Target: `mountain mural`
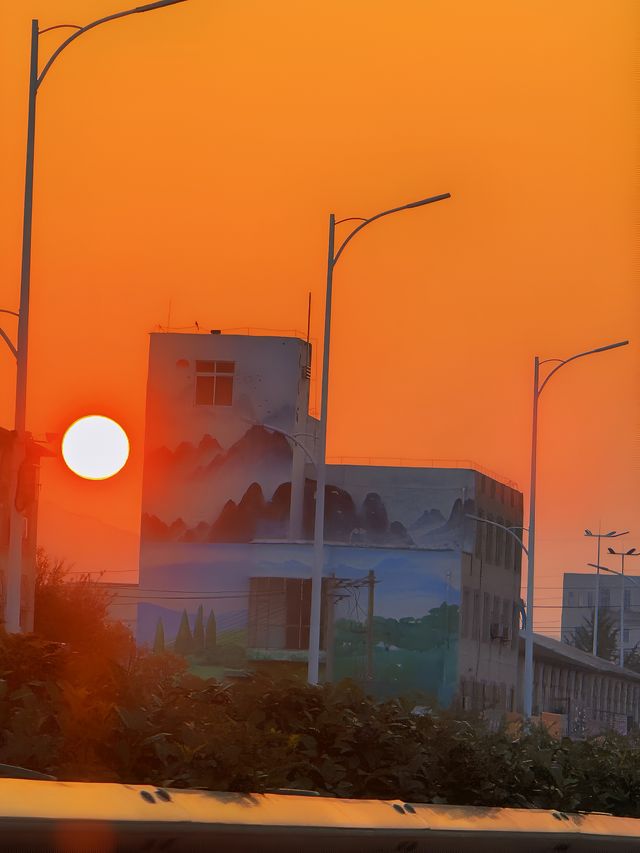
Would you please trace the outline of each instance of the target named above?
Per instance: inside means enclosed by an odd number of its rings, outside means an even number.
[[[460,548],[465,515],[474,510],[473,500],[456,500],[447,519],[437,510],[427,510],[408,528],[399,520],[390,521],[386,507],[380,495],[374,492],[368,493],[358,508],[348,492],[334,485],[327,485],[325,495],[325,537],[327,541],[366,545],[379,545],[405,547]],[[270,499],[266,499],[261,485],[253,481],[239,501],[228,500],[214,519],[188,526],[181,517],[167,524],[154,515],[144,514],[142,520],[142,537],[152,541],[181,542],[247,542],[263,539],[287,539],[291,490],[290,482],[280,483]],[[314,537],[315,481],[307,479],[305,483],[303,514],[303,537],[308,540]]]
[[[145,462],[144,509],[147,516],[159,519],[182,519],[189,530],[198,524],[204,506],[214,519],[222,512],[229,501],[239,505],[253,482],[260,483],[264,494],[272,495],[277,487],[291,476],[292,450],[286,437],[257,425],[249,428],[236,442],[226,449],[210,434],[205,434],[198,443],[183,442],[174,449],[161,447],[148,454]],[[152,527],[159,527],[152,521]]]

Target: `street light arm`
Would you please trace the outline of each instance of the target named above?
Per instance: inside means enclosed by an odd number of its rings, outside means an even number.
[[[622,572],[600,565],[589,563],[587,565],[594,568],[623,577],[639,586],[640,586],[640,581],[635,577],[631,575],[625,574],[623,576]]]
[[[512,531],[515,529],[519,529],[526,530],[526,528],[520,527],[512,528],[496,522],[466,513],[466,517],[482,523],[497,527],[505,531],[515,539],[518,543],[527,557],[528,557],[528,550],[521,538]]]
[[[9,348],[13,355],[17,361],[17,349],[9,337],[0,326],[0,336],[5,342]]]
[[[563,360],[555,367],[550,372],[537,390],[538,396],[540,395],[553,375],[564,366],[577,359],[601,352],[628,345],[630,341],[627,340],[623,341],[582,352]],[[550,359],[546,361],[551,361],[556,359]]]
[[[8,309],[0,309],[0,313],[4,313],[17,317],[19,317],[19,313]]]
[[[339,258],[348,244],[358,232],[373,222],[381,218],[403,210],[410,209],[450,198],[451,193],[445,193],[414,202],[410,203],[384,211],[364,220],[361,224],[352,230],[342,243],[332,259],[332,264],[334,267]],[[351,217],[348,219],[355,219],[358,217]]]
[[[134,14],[141,13],[183,2],[186,0],[157,0],[159,1],[123,11],[98,19],[80,28],[59,45],[46,63],[36,82],[36,91],[40,86],[44,78],[54,62],[61,52],[70,44],[81,35],[98,26],[105,23]]]

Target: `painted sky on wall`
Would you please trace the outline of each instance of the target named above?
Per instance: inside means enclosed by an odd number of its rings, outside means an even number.
[[[328,212],[359,217],[433,193],[452,192],[453,200],[387,219],[364,232],[344,256],[335,275],[330,455],[474,459],[527,487],[532,356],[559,357],[625,337],[640,339],[633,248],[637,119],[634,102],[634,50],[640,12],[635,2],[471,0],[312,0],[301,5],[297,0],[190,0],[184,4],[110,24],[81,38],[57,63],[39,93],[33,262],[32,328],[28,423],[35,432],[60,431],[79,415],[100,411],[122,422],[132,439],[131,463],[110,483],[82,482],[53,460],[43,470],[42,542],[82,566],[132,568],[139,517],[147,332],[170,319],[172,326],[305,328],[307,291],[313,291],[312,336],[320,336]],[[631,527],[638,547],[638,346],[572,365],[545,393],[542,413],[539,506],[540,603],[556,604],[562,571],[581,569],[594,554],[581,529]],[[111,0],[28,0],[3,7],[0,52],[2,92],[0,275],[3,308],[17,308],[30,18],[39,17],[42,25],[85,22],[123,7]],[[8,351],[0,357],[0,423],[12,424],[13,369]],[[559,610],[538,610],[538,626],[559,622]],[[60,42],[60,30],[42,36],[42,52]]]

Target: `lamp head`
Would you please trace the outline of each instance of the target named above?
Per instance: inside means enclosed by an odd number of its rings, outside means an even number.
[[[616,553],[614,549],[610,547],[607,549],[610,554],[614,554]]]
[[[585,529],[584,534],[586,536],[593,536],[591,530],[587,529]]]

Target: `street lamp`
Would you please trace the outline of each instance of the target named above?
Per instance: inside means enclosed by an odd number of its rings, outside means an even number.
[[[533,692],[533,625],[535,554],[535,520],[536,498],[537,455],[538,407],[540,395],[554,374],[567,364],[580,358],[627,345],[629,341],[623,341],[579,353],[566,359],[547,359],[541,362],[537,355],[534,362],[532,430],[530,488],[529,496],[530,510],[528,545],[527,595],[526,608],[528,616],[525,637],[524,702],[524,715],[528,720],[532,715]],[[554,361],[558,363],[548,374],[540,384],[540,366]]]
[[[323,351],[323,361],[320,414],[316,463],[317,471],[313,562],[312,569],[312,588],[308,664],[308,682],[317,685],[319,678],[320,633],[321,621],[321,590],[324,562],[324,519],[326,472],[326,445],[328,402],[328,391],[333,271],[345,248],[355,235],[368,225],[381,218],[405,210],[415,208],[450,198],[451,193],[444,193],[383,211],[369,218],[351,217],[337,221],[334,214],[330,214],[329,221],[328,256]],[[350,232],[335,252],[335,226],[343,222],[360,220],[360,224]]]
[[[634,547],[624,552],[617,552],[614,548],[608,547],[609,554],[616,555],[621,557],[621,591],[620,614],[620,667],[624,667],[624,613],[625,581],[624,567],[625,563],[625,558],[631,556],[640,556],[640,553]],[[634,578],[629,578],[634,582],[636,582]],[[607,569],[607,571],[613,572],[613,570]]]
[[[64,49],[81,35],[102,24],[131,15],[146,12],[180,3],[186,0],[159,0],[98,19],[84,26],[68,24],[56,25],[40,30],[38,19],[32,20],[29,82],[26,157],[20,295],[17,340],[15,348],[3,332],[2,336],[16,357],[17,367],[15,405],[15,437],[10,480],[11,510],[5,608],[5,629],[10,632],[18,632],[20,628],[20,607],[22,551],[22,517],[15,504],[19,468],[25,445],[30,282],[35,131],[36,123],[36,96],[45,77],[56,59]],[[64,28],[76,30],[51,55],[39,74],[38,65],[39,36],[51,30]]]
[[[597,559],[596,564],[588,564],[594,567],[599,568],[600,562],[601,540],[616,538],[627,535],[629,531],[618,532],[616,531],[610,531],[604,534],[599,532],[596,534],[586,528],[583,534],[587,537],[595,538],[597,541]],[[597,656],[598,650],[599,603],[599,569],[596,573],[595,598],[594,617],[594,629],[592,645],[592,653],[594,657]]]

